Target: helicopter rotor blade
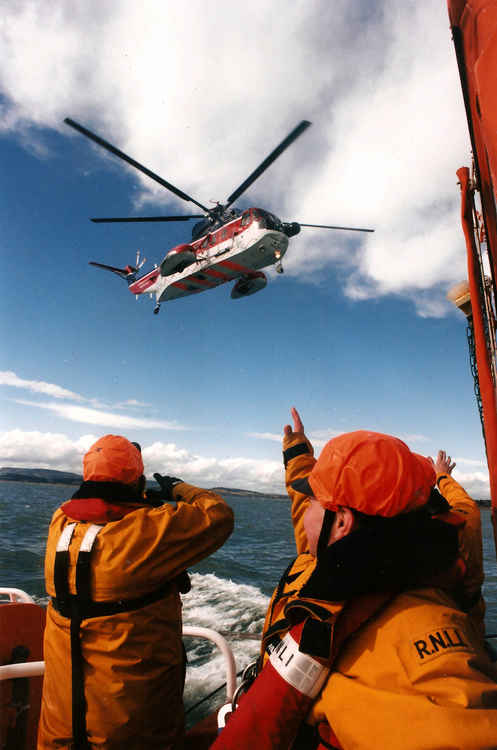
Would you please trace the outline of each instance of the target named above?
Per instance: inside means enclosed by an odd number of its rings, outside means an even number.
[[[148,176],[179,197],[188,202],[192,202],[205,211],[209,213],[209,209],[184,192],[162,178],[103,139],[70,118],[65,118],[64,122],[76,130],[107,150],[125,161],[135,168]]]
[[[328,225],[324,225],[308,224],[297,222],[301,227],[319,228],[339,230],[353,231],[366,232],[374,232],[374,229],[366,228],[356,228],[340,226]]]
[[[227,208],[245,192],[250,186],[299,136],[312,124],[308,121],[304,120],[288,134],[288,135],[251,174],[229,197],[227,202],[223,208]]]
[[[91,218],[91,221],[95,223],[130,222],[161,222],[182,221],[186,221],[190,219],[201,219],[205,218],[205,214],[200,215],[170,216],[144,217],[132,217],[110,218]]]

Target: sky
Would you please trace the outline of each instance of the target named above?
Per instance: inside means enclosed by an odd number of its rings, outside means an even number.
[[[470,146],[446,6],[443,0],[403,1],[320,0],[174,3],[155,0],[73,0],[17,0],[3,8],[0,29],[0,231],[3,265],[0,311],[0,466],[41,467],[80,472],[83,453],[101,434],[122,434],[141,443],[147,476],[159,471],[204,486],[240,487],[267,492],[284,492],[280,439],[292,405],[297,407],[317,452],[331,436],[366,428],[402,437],[414,451],[433,456],[443,448],[458,462],[453,475],[476,497],[488,497],[488,471],[469,365],[464,316],[445,299],[449,287],[467,277],[456,170],[470,162]],[[83,124],[204,204],[225,199],[303,118],[313,124],[240,198],[237,207],[262,206],[285,221],[374,227],[374,234],[305,229],[290,241],[282,275],[270,270],[268,287],[247,299],[231,300],[229,285],[164,304],[156,316],[149,298],[134,299],[121,279],[87,265],[92,260],[119,266],[134,262],[139,249],[149,271],[172,247],[189,239],[192,223],[92,225],[88,217],[191,213],[193,207],[64,125],[65,116]]]

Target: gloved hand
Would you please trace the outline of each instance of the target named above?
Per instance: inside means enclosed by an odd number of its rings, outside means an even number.
[[[160,487],[160,496],[162,499],[170,502],[173,501],[172,490],[175,485],[183,481],[183,480],[178,478],[165,475],[162,475],[158,473],[154,473],[154,478]]]

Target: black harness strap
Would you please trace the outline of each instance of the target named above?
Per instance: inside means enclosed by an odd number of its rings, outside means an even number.
[[[96,537],[102,527],[92,524],[88,529],[81,543],[76,564],[76,595],[70,594],[68,574],[69,568],[69,547],[76,523],[72,523],[65,527],[58,542],[55,556],[54,581],[56,596],[50,601],[57,612],[70,620],[71,673],[72,693],[72,718],[73,750],[90,750],[87,734],[86,717],[87,706],[84,691],[84,664],[82,652],[80,627],[83,620],[98,617],[109,616],[142,608],[165,597],[172,589],[175,581],[168,581],[156,590],[137,598],[110,602],[97,602],[92,600],[91,595],[90,561],[92,548]]]
[[[296,456],[305,454],[310,453],[310,449],[307,443],[304,442],[290,447],[283,452],[283,458],[285,469],[289,461]]]
[[[84,603],[80,603],[79,609],[82,620],[98,617],[111,616],[117,614],[131,611],[142,608],[163,598],[171,591],[174,581],[169,581],[157,589],[143,596],[132,599],[128,599],[117,601],[101,602],[89,601]],[[73,600],[77,598],[73,595],[69,595],[69,597],[63,602],[56,597],[51,599],[52,606],[64,617],[70,618],[73,610]]]
[[[90,557],[92,548],[97,535],[102,527],[92,524],[88,529],[81,543],[76,564],[76,595],[71,602],[71,623],[70,627],[71,649],[72,679],[72,725],[75,750],[89,750],[86,722],[86,701],[84,691],[84,670],[80,629],[85,605],[91,600],[90,585]]]
[[[90,571],[89,558],[94,541],[101,527],[93,524],[88,529],[81,544],[76,565],[76,596],[70,595],[68,575],[69,569],[69,546],[76,523],[66,526],[57,544],[54,573],[54,583],[58,605],[57,610],[64,609],[70,621],[71,674],[72,692],[72,722],[73,744],[74,750],[90,750],[86,728],[86,703],[84,693],[84,672],[80,632],[83,605],[90,600]]]

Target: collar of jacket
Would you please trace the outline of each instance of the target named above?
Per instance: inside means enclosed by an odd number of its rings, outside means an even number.
[[[293,567],[287,573],[285,584],[281,591],[280,598],[283,609],[276,607],[274,612],[275,616],[263,634],[261,654],[262,660],[269,644],[280,638],[296,623],[304,622],[299,649],[330,666],[336,657],[343,642],[365,622],[373,616],[396,595],[397,591],[384,591],[371,593],[355,597],[348,601],[332,601],[307,595],[304,592],[316,569],[314,564],[308,564],[305,570],[296,574],[292,573]],[[299,558],[294,562],[299,563]]]
[[[434,580],[444,580],[450,586],[453,578],[447,574],[453,567],[459,555],[459,545],[457,527],[434,518],[423,512],[419,511],[390,518],[371,519],[352,533],[324,549],[319,556],[312,573],[301,589],[301,596],[336,601],[348,600],[352,597],[382,591],[395,591],[425,585],[433,585]]]
[[[71,499],[63,504],[61,508],[66,515],[73,520],[97,523],[104,523],[119,520],[134,510],[147,504],[134,487],[115,482],[99,482],[87,481],[82,483]]]
[[[119,520],[128,514],[145,505],[139,502],[129,503],[110,502],[101,498],[86,498],[84,499],[72,499],[62,504],[61,509],[71,520],[98,523],[105,523]]]

